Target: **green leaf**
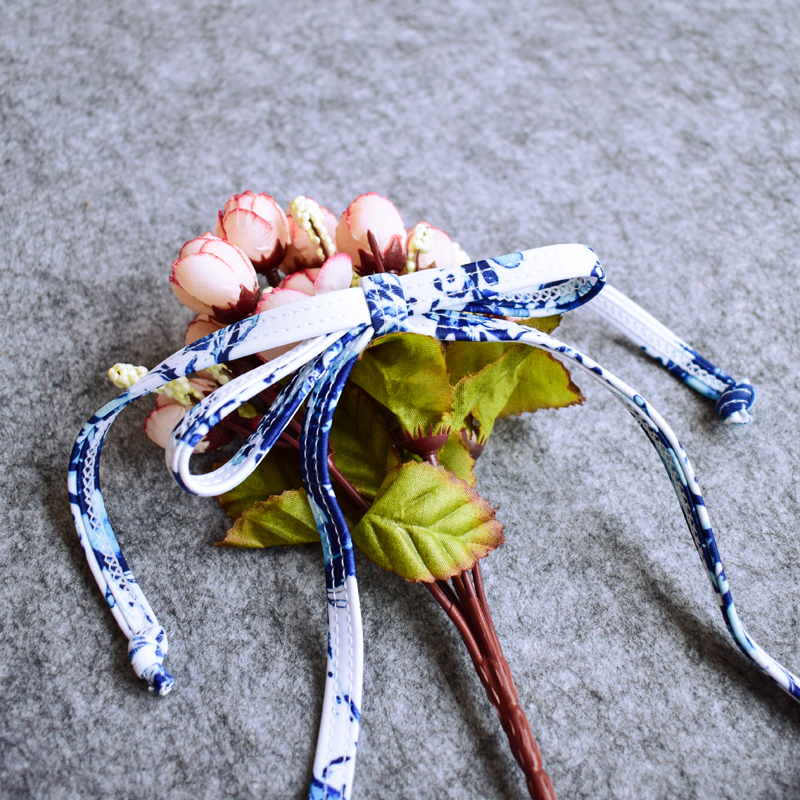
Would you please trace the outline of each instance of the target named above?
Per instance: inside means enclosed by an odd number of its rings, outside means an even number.
[[[529,345],[518,345],[501,342],[482,342],[461,341],[448,343],[445,355],[447,368],[451,384],[455,386],[464,376],[476,374],[486,367],[499,360],[512,348],[524,347],[532,351]],[[519,325],[539,330],[549,334],[560,324],[562,318],[561,314],[545,317],[522,319],[518,320]]]
[[[389,473],[380,488],[374,504],[352,531],[353,540],[368,557],[383,568],[394,572],[412,582],[445,580],[473,566],[475,561],[503,543],[502,527],[488,503],[463,481],[456,478],[444,468],[411,461],[406,463]]]
[[[373,501],[387,473],[402,462],[393,445],[390,434],[372,403],[362,390],[346,386],[336,410],[330,434],[330,443],[333,449],[335,466],[363,497],[369,501]]]
[[[498,416],[503,419],[525,412],[531,412],[539,409],[564,407],[583,403],[584,398],[579,388],[572,382],[570,374],[563,364],[545,351],[533,350],[521,365],[518,371],[519,379],[514,390]]]
[[[441,344],[430,337],[409,333],[398,333],[382,337],[366,350],[353,369],[349,379],[393,414],[405,430],[415,433],[419,427],[426,434],[432,426],[436,429],[443,418],[450,413],[453,405],[453,393]]]
[[[218,497],[218,501],[231,518],[237,519],[257,502],[265,500],[271,496],[278,495],[287,490],[299,489],[303,486],[298,455],[295,450],[276,446],[265,457],[253,473],[237,487]]]
[[[571,381],[568,371],[557,361],[544,352],[523,344],[476,342],[455,342],[447,349],[447,363],[454,386],[455,400],[452,425],[457,430],[465,426],[467,419],[471,414],[480,426],[479,438],[484,442],[491,432],[497,418],[545,408],[555,408],[582,402],[580,391]]]
[[[260,548],[281,545],[292,545],[319,542],[319,536],[316,525],[305,491],[301,489],[285,491],[279,495],[254,502],[251,507],[243,512],[229,531],[223,541],[218,543],[222,546]]]
[[[454,392],[455,396],[453,428],[458,430],[466,426],[467,419],[471,414],[480,426],[479,437],[483,442],[489,436],[495,421],[512,395],[518,383],[517,372],[528,354],[527,345],[510,345],[503,343],[457,342],[448,350],[448,363],[453,363],[451,377],[455,382]],[[455,350],[451,358],[450,350]]]
[[[438,454],[438,460],[442,466],[454,473],[456,477],[466,482],[470,487],[474,487],[478,481],[474,471],[475,460],[471,457],[468,445],[464,442],[459,433],[454,431],[450,435],[447,441]]]
[[[518,324],[522,325],[526,327],[534,328],[548,334],[557,328],[562,319],[562,315],[551,315],[553,316],[524,318],[517,320]]]

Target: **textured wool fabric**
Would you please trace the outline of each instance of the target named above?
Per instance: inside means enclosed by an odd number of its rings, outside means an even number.
[[[186,495],[168,477],[161,452],[140,433],[148,403],[127,410],[112,430],[101,469],[108,509],[129,562],[171,639],[168,666],[177,686],[167,699],[151,696],[127,664],[126,647],[85,563],[68,510],[65,467],[80,425],[115,393],[104,373],[116,360],[151,366],[181,346],[191,312],[178,306],[166,280],[182,242],[213,227],[216,212],[234,191],[266,191],[283,204],[304,193],[339,214],[360,192],[376,191],[393,199],[409,228],[421,218],[445,230],[475,258],[565,241],[593,246],[612,282],[730,374],[751,380],[759,391],[751,426],[722,427],[710,402],[693,394],[581,309],[556,331],[641,391],[676,430],[696,467],[740,614],[756,640],[789,668],[800,669],[800,498],[797,449],[800,63],[800,10],[795,2],[495,2],[256,2],[10,2],[0,28],[2,366],[0,536],[0,796],[11,798],[301,798],[307,795],[325,670],[324,577],[320,547],[251,551],[214,548],[227,526],[216,502]],[[754,671],[730,640],[658,457],[627,413],[604,391],[578,376],[585,405],[499,422],[479,463],[479,487],[505,525],[506,543],[482,563],[496,626],[557,793],[562,798],[792,798],[800,795],[800,708]],[[363,721],[354,798],[524,798],[525,784],[458,636],[425,590],[405,583],[357,555],[366,640]]]

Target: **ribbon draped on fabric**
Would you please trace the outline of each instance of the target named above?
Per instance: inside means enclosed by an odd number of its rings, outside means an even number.
[[[324,550],[329,631],[327,679],[310,798],[349,798],[352,791],[362,694],[363,640],[352,540],[332,487],[327,465],[328,437],[335,408],[355,358],[376,337],[405,330],[445,341],[520,342],[546,351],[597,380],[624,404],[657,450],[672,483],[728,629],[739,648],[758,669],[800,701],[800,681],[753,642],[739,620],[699,486],[690,461],[671,428],[641,395],[588,357],[544,333],[497,317],[532,317],[560,314],[588,303],[690,387],[716,402],[720,417],[726,422],[747,423],[755,392],[747,381],[736,381],[706,360],[634,303],[608,285],[593,251],[581,245],[557,245],[482,261],[447,270],[428,270],[400,277],[386,273],[363,277],[360,287],[322,295],[249,318],[214,333],[175,353],[92,417],[79,434],[70,461],[69,488],[74,520],[92,572],[129,644],[130,659],[135,672],[161,696],[171,690],[174,681],[163,666],[168,640],[125,560],[107,518],[99,483],[99,453],[106,433],[121,409],[171,380],[228,361],[282,345],[301,342],[290,351],[224,385],[192,409],[174,431],[165,457],[177,482],[189,492],[207,497],[228,491],[251,474],[302,405],[307,402],[300,445],[302,475]],[[208,475],[192,475],[188,467],[193,448],[214,425],[256,394],[291,374],[289,381],[258,426],[231,460]]]

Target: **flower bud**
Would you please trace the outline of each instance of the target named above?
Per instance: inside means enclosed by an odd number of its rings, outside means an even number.
[[[219,330],[224,326],[205,314],[197,314],[193,320],[189,324],[185,333],[185,347],[204,337]]]
[[[251,260],[255,270],[265,275],[271,283],[276,282],[278,269],[284,258],[289,240],[289,227],[285,214],[272,197],[263,193],[256,195],[251,191],[247,191],[242,194],[232,196],[226,203],[223,210],[218,212],[218,218],[215,227],[215,234],[240,248]]]
[[[399,274],[405,270],[406,263],[406,231],[399,213],[391,201],[375,193],[368,193],[358,197],[341,216],[336,231],[336,242],[339,250],[351,256],[356,271],[360,276],[384,271]]]
[[[407,270],[410,272],[433,268],[447,269],[456,266],[454,247],[452,241],[447,233],[425,222],[421,222],[408,231],[407,249],[408,259]]]
[[[145,435],[158,446],[165,449],[169,441],[170,436],[175,427],[179,424],[189,409],[174,398],[164,394],[157,394],[156,399],[156,409],[149,414],[145,420],[144,429]],[[234,433],[218,424],[194,447],[194,453],[210,452],[229,443],[234,438]],[[210,394],[218,385],[212,381],[199,379],[190,379],[191,388],[205,395]]]
[[[283,305],[303,300],[308,297],[349,288],[351,284],[353,275],[352,261],[347,254],[337,253],[326,260],[321,269],[308,269],[294,273],[283,280],[278,287],[265,289],[255,313],[261,313]],[[296,346],[292,344],[278,347],[258,353],[264,361],[268,361]]]
[[[337,225],[337,219],[327,208],[317,205],[311,198],[299,197],[292,202],[287,213],[290,235],[290,241],[281,268],[285,274],[290,274],[303,269],[320,268],[323,263],[337,249],[333,240]],[[299,212],[296,220],[294,210]],[[324,241],[325,248],[321,247]]]
[[[235,245],[207,233],[185,244],[178,258],[172,265],[172,275],[170,279],[174,293],[179,301],[194,311],[208,315],[224,325],[230,324],[250,315],[258,302],[258,286],[256,274],[247,256]]]

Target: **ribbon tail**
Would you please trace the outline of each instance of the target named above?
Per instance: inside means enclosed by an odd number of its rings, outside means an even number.
[[[800,701],[800,679],[784,667],[753,641],[740,621],[732,596],[700,487],[688,457],[673,431],[656,410],[632,388],[588,357],[544,333],[513,323],[450,312],[425,315],[429,318],[426,330],[419,326],[418,330],[443,340],[518,342],[537,347],[584,371],[618,398],[634,417],[656,449],[669,476],[696,547],[701,558],[727,627],[734,641],[751,663],[796,700]]]
[[[328,468],[329,434],[335,409],[347,378],[358,355],[370,341],[374,329],[361,327],[349,334],[343,347],[332,348],[326,372],[310,394],[304,419],[300,453],[304,483],[319,531],[325,560],[328,619],[328,650],[325,691],[309,798],[315,800],[326,798],[351,798],[360,722],[363,674],[363,634],[352,542],[348,526],[334,493]]]
[[[161,696],[167,694],[175,682],[162,666],[169,647],[167,637],[124,557],[106,512],[99,477],[100,454],[107,433],[119,413],[134,401],[149,394],[171,381],[229,359],[234,342],[240,354],[248,348],[263,346],[258,342],[245,343],[243,339],[250,328],[239,323],[209,336],[170,356],[129,389],[107,404],[88,420],[77,437],[70,459],[68,475],[68,489],[73,519],[91,571],[119,627],[129,640],[129,658],[136,674]],[[282,365],[295,364],[291,353],[313,354],[314,347],[330,346],[331,337],[323,337],[297,346],[283,357]],[[283,417],[271,423],[279,425]]]
[[[716,402],[717,412],[725,424],[744,424],[751,421],[750,409],[755,399],[755,390],[747,380],[736,380],[714,365],[638,305],[613,287],[607,284],[589,305],[599,316],[622,332],[626,337],[641,347],[644,352],[658,362],[672,374],[700,394]]]

